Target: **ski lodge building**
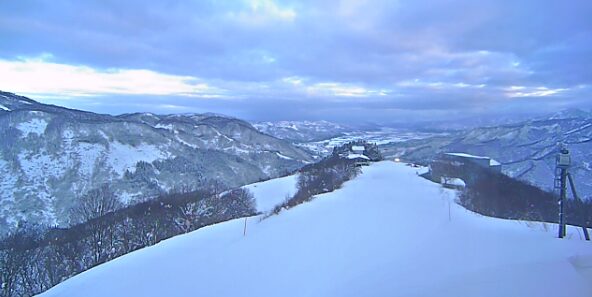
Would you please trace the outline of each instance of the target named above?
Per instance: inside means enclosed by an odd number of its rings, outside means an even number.
[[[362,145],[352,145],[350,149],[340,153],[339,156],[346,159],[354,160],[356,166],[366,166],[370,164],[370,159],[365,153],[365,147]]]

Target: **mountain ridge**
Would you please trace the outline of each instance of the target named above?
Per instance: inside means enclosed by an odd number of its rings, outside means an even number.
[[[552,191],[555,165],[555,157],[558,152],[559,144],[565,144],[570,149],[572,157],[571,173],[575,178],[579,194],[588,200],[592,199],[592,165],[589,160],[592,156],[592,116],[574,116],[573,115],[558,117],[567,113],[559,113],[518,123],[497,126],[483,127],[455,132],[448,136],[442,136],[410,141],[405,143],[389,144],[381,147],[386,155],[422,163],[426,163],[438,153],[447,152],[463,152],[491,157],[501,162],[505,173],[511,176],[528,182],[548,191]]]
[[[73,207],[78,196],[105,183],[109,183],[124,203],[135,203],[180,188],[194,188],[212,181],[220,182],[230,188],[281,175],[296,169],[312,160],[309,154],[285,141],[260,132],[247,122],[235,118],[212,114],[160,115],[141,113],[115,116],[95,113],[39,103],[31,99],[2,91],[0,95],[0,105],[4,107],[0,115],[0,135],[4,140],[0,145],[0,233],[5,232],[22,220],[43,224],[69,225],[69,209]]]

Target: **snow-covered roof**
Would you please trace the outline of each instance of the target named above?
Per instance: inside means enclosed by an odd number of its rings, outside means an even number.
[[[364,146],[352,146],[352,151],[363,151],[365,150]]]
[[[468,158],[481,159],[490,159],[489,157],[479,156],[469,154],[465,153],[446,153],[447,155],[451,155],[456,156]]]
[[[346,157],[346,158],[351,159],[355,159],[359,158],[367,160],[368,160],[370,159],[366,156],[362,154],[348,154]]]
[[[489,157],[482,156],[478,156],[465,153],[445,153],[448,155],[456,156],[460,157],[477,159],[484,160],[490,160],[489,165],[492,166],[497,166],[501,165],[501,163]]]

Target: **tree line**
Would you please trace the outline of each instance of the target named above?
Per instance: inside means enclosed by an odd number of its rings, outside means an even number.
[[[107,185],[91,191],[80,197],[79,202],[72,210],[72,217],[80,223],[67,228],[45,228],[22,222],[16,230],[0,241],[0,295],[6,297],[36,295],[81,272],[138,249],[156,244],[162,240],[209,225],[232,219],[256,214],[255,202],[252,194],[243,188],[224,191],[223,187],[215,183],[210,186],[196,191],[183,191],[172,194],[162,195],[155,199],[124,208]]]
[[[78,224],[65,228],[54,227],[50,228],[22,222],[16,230],[0,241],[0,296],[30,296],[38,294],[79,273],[128,253],[157,243],[173,236],[193,231],[202,227],[233,219],[257,214],[253,195],[246,189],[228,189],[225,185],[211,180],[199,189],[183,188],[175,189],[175,193],[163,194],[156,198],[135,205],[124,207],[107,184],[88,192],[77,199],[78,203],[71,211],[71,219]],[[270,215],[311,200],[316,195],[333,191],[361,172],[353,160],[340,157],[339,152],[351,149],[351,145],[363,145],[373,161],[383,159],[376,146],[357,141],[336,149],[333,154],[317,163],[306,165],[298,171],[297,193],[275,208]]]
[[[460,204],[472,211],[488,216],[508,219],[557,223],[559,209],[557,196],[525,182],[510,177],[504,174],[486,169],[469,162],[459,165],[450,164],[443,162],[436,162],[431,165],[432,171],[445,176],[462,178],[467,184],[459,197]],[[566,203],[566,219],[568,224],[585,227],[592,227],[592,201],[588,200],[568,199]]]
[[[354,145],[365,147],[364,154],[369,157],[371,161],[379,161],[383,159],[382,155],[375,144],[371,144],[364,141],[353,141],[334,148],[331,155],[316,163],[309,164],[300,169],[297,184],[297,191],[294,195],[275,207],[269,215],[277,214],[284,209],[288,209],[313,199],[316,195],[331,192],[342,187],[345,182],[350,180],[357,176],[361,171],[354,160],[342,157],[343,153],[349,153]]]

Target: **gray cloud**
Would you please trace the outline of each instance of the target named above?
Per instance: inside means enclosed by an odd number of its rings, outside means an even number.
[[[422,1],[158,1],[41,1],[24,0],[0,2],[0,39],[7,40],[0,49],[0,59],[10,60],[50,53],[54,63],[89,66],[99,70],[114,69],[147,69],[167,74],[196,77],[210,85],[224,90],[226,98],[204,99],[175,96],[127,96],[125,101],[113,101],[123,95],[109,94],[88,98],[70,98],[63,103],[116,114],[125,104],[124,110],[154,110],[154,106],[179,106],[189,111],[208,109],[254,119],[289,118],[340,118],[354,110],[358,118],[385,118],[409,114],[432,117],[460,114],[477,114],[492,108],[508,113],[534,109],[541,112],[551,107],[589,107],[592,64],[592,2],[585,0],[563,1],[496,1],[444,0]],[[286,83],[286,78],[303,81],[300,85]],[[540,92],[543,88],[557,92]]]

